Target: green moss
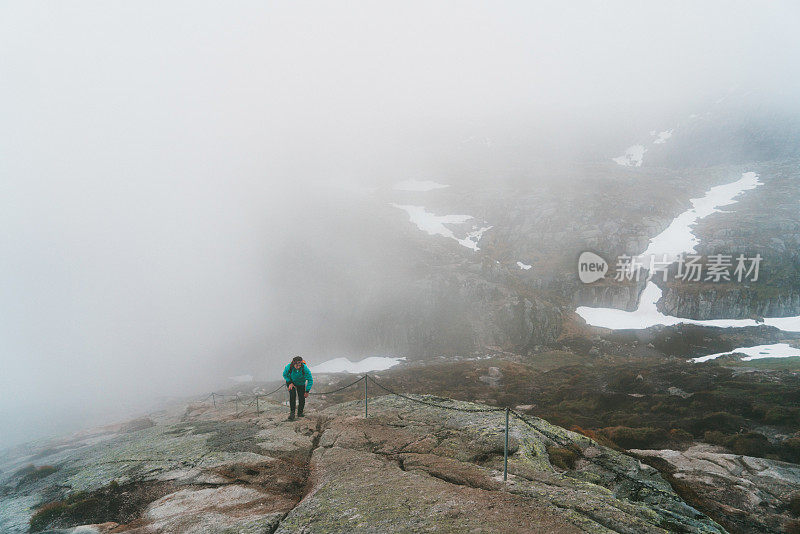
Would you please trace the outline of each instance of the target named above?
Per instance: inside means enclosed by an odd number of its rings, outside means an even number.
[[[381,373],[383,382],[393,389],[416,393],[438,392],[442,396],[471,400],[482,399],[495,406],[534,404],[532,414],[566,428],[582,428],[582,433],[613,443],[598,430],[616,427],[652,430],[617,434],[621,441],[638,448],[663,445],[677,446],[702,437],[706,431],[720,431],[727,437],[763,425],[779,426],[782,433],[791,435],[800,430],[800,375],[783,371],[775,373],[738,373],[717,361],[697,364],[679,360],[666,361],[661,357],[631,359],[611,354],[589,360],[567,351],[551,351],[521,358],[523,363],[495,360],[450,362],[428,366],[423,374],[411,368]],[[795,452],[793,443],[758,451],[743,442],[738,447],[749,448],[755,456],[775,455],[784,461],[794,461],[800,454],[800,448]],[[501,387],[491,388],[478,379],[487,372],[488,367],[499,367],[502,373]],[[613,353],[616,344],[636,342],[620,333],[606,335],[605,353]],[[703,343],[705,336],[714,335],[703,329],[696,331],[697,343]],[[675,387],[689,394],[687,398],[669,394],[669,387]],[[673,337],[673,330],[666,328],[659,336]],[[759,364],[758,359],[744,364]],[[614,446],[623,447],[620,442],[613,442]]]
[[[559,447],[553,446],[547,447],[547,451],[549,458],[551,464],[562,469],[570,470],[574,468],[576,461],[580,458],[581,454],[580,449],[572,443],[569,447]]]
[[[775,453],[775,448],[764,435],[755,432],[739,433],[728,435],[719,431],[707,431],[704,435],[703,440],[709,443],[725,447],[736,454],[751,456],[759,456],[763,457]]]
[[[775,425],[800,425],[800,408],[796,408],[779,406],[774,406],[767,410],[764,416],[764,422]]]
[[[600,433],[620,447],[627,449],[635,448],[640,449],[647,449],[660,448],[670,442],[670,435],[666,430],[657,428],[647,427],[634,428],[622,426],[601,429]]]
[[[787,522],[784,529],[787,534],[800,534],[800,520],[792,520]]]
[[[749,368],[775,370],[800,371],[800,357],[787,357],[785,358],[762,358],[746,361],[742,361],[738,359],[734,360],[728,360],[724,361],[724,366],[736,368],[745,367]]]
[[[58,501],[49,503],[39,508],[32,516],[29,523],[30,527],[30,532],[38,532],[45,529],[55,522],[59,518],[66,514],[69,506],[63,501]]]
[[[671,429],[669,432],[669,436],[672,441],[676,443],[689,443],[693,441],[693,437],[690,433],[685,431],[681,429]]]
[[[795,493],[790,499],[787,507],[791,514],[797,517],[800,517],[800,493]]]
[[[738,434],[729,438],[726,442],[726,446],[733,452],[737,454],[749,456],[760,455],[773,448],[767,438],[761,434],[753,432]]]
[[[100,523],[110,521],[121,523],[129,522],[139,516],[148,503],[169,493],[172,487],[169,483],[149,482],[130,483],[122,485],[114,481],[110,484],[93,492],[77,491],[60,500],[47,503],[36,510],[29,521],[30,533],[52,528],[68,528],[84,524]]]
[[[18,479],[17,485],[20,486],[37,481],[50,475],[58,470],[58,468],[50,465],[45,465],[37,467],[31,464],[16,472],[15,475]]]

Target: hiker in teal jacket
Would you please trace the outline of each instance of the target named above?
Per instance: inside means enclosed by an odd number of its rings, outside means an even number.
[[[287,420],[293,421],[295,418],[295,407],[298,398],[299,402],[297,413],[297,417],[304,417],[303,410],[304,412],[305,399],[308,395],[313,383],[313,378],[302,357],[296,355],[290,364],[287,364],[283,372],[283,376],[290,394],[290,415]]]

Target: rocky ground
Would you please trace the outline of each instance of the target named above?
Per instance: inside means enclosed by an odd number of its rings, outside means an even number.
[[[285,422],[286,408],[269,402],[260,414],[237,414],[227,405],[215,409],[207,403],[189,405],[183,413],[162,413],[128,426],[111,427],[42,447],[29,447],[27,458],[4,457],[0,522],[3,532],[136,532],[532,532],[723,532],[719,525],[684,502],[654,468],[581,435],[530,417],[530,425],[512,416],[510,426],[509,480],[503,483],[504,412],[469,413],[417,404],[392,395],[371,400],[369,419],[363,419],[363,401],[335,404],[295,422]],[[489,407],[427,396],[426,400],[455,408],[477,409]]]
[[[693,477],[680,478],[669,464],[643,457],[666,477],[683,498],[733,532],[763,532],[767,524],[781,532],[800,516],[800,509],[791,504],[800,500],[800,491],[787,491],[788,486],[800,487],[795,468],[800,459],[800,358],[770,358],[744,362],[734,355],[697,365],[686,360],[708,349],[746,345],[777,333],[767,327],[734,330],[679,326],[592,335],[572,334],[562,339],[560,349],[525,355],[496,351],[473,359],[445,359],[438,362],[413,362],[379,375],[395,390],[418,392],[437,391],[444,396],[476,400],[494,406],[511,406],[583,434],[620,451],[655,450],[676,454],[700,447],[750,465],[773,465],[796,466],[782,471],[789,477],[751,479],[752,470],[734,469],[728,478],[713,480],[719,490],[711,501],[703,496],[708,493],[702,469]],[[749,499],[752,505],[742,506],[738,488],[759,484],[773,499]],[[344,393],[340,400],[357,398],[358,392]],[[736,522],[727,520],[730,510],[736,510]],[[797,343],[796,339],[781,338],[784,342]]]
[[[632,450],[631,452],[652,465],[657,465],[668,477],[674,486],[691,493],[694,501],[701,502],[704,509],[714,510],[714,514],[724,526],[732,531],[767,532],[795,532],[798,524],[792,518],[790,507],[800,479],[800,465],[760,458],[731,454],[717,446],[697,445],[684,451],[664,450]]]

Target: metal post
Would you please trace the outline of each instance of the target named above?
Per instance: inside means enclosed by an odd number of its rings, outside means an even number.
[[[256,402],[257,414],[261,415],[260,414],[259,397],[257,394],[255,398]]]
[[[215,396],[215,395],[212,391],[212,399],[213,405],[215,409],[217,408]]]
[[[364,392],[365,414],[365,418],[369,417],[368,416],[368,374],[365,374],[364,381]]]
[[[505,434],[504,457],[504,471],[503,480],[506,481],[508,472],[508,453],[509,431],[509,413],[510,409],[507,407],[505,411]]]

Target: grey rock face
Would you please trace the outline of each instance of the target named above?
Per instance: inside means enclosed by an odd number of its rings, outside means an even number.
[[[628,311],[633,311],[637,308],[639,295],[645,285],[644,281],[622,285],[617,285],[596,283],[587,285],[575,285],[572,293],[572,302],[573,306],[607,307],[620,309]]]
[[[694,232],[700,240],[698,253],[706,256],[714,254],[733,255],[743,254],[747,257],[761,256],[758,280],[753,281],[747,276],[739,283],[731,271],[732,282],[726,283],[682,284],[664,291],[664,308],[680,316],[699,319],[719,318],[779,317],[800,315],[800,218],[797,162],[790,160],[754,164],[751,169],[759,172],[762,185],[742,196],[735,205],[735,209],[721,211],[701,220]]]
[[[733,319],[794,316],[800,314],[800,291],[789,288],[782,292],[768,295],[750,288],[729,284],[715,287],[707,287],[701,290],[676,287],[670,287],[665,290],[661,301],[664,313],[700,320],[722,318],[729,318]]]
[[[364,327],[358,331],[364,347],[416,357],[428,357],[443,354],[469,354],[489,346],[500,346],[507,350],[523,352],[532,346],[554,342],[561,333],[562,313],[560,308],[542,296],[531,294],[523,297],[504,284],[460,269],[439,273],[419,282],[408,290],[401,304],[377,311],[364,318]]]
[[[630,451],[641,456],[659,459],[666,463],[674,478],[691,487],[708,509],[712,510],[728,528],[740,532],[783,532],[786,525],[792,518],[786,510],[789,499],[798,492],[800,485],[800,466],[783,462],[719,452],[717,448],[699,444],[685,451],[659,450],[638,450]]]

